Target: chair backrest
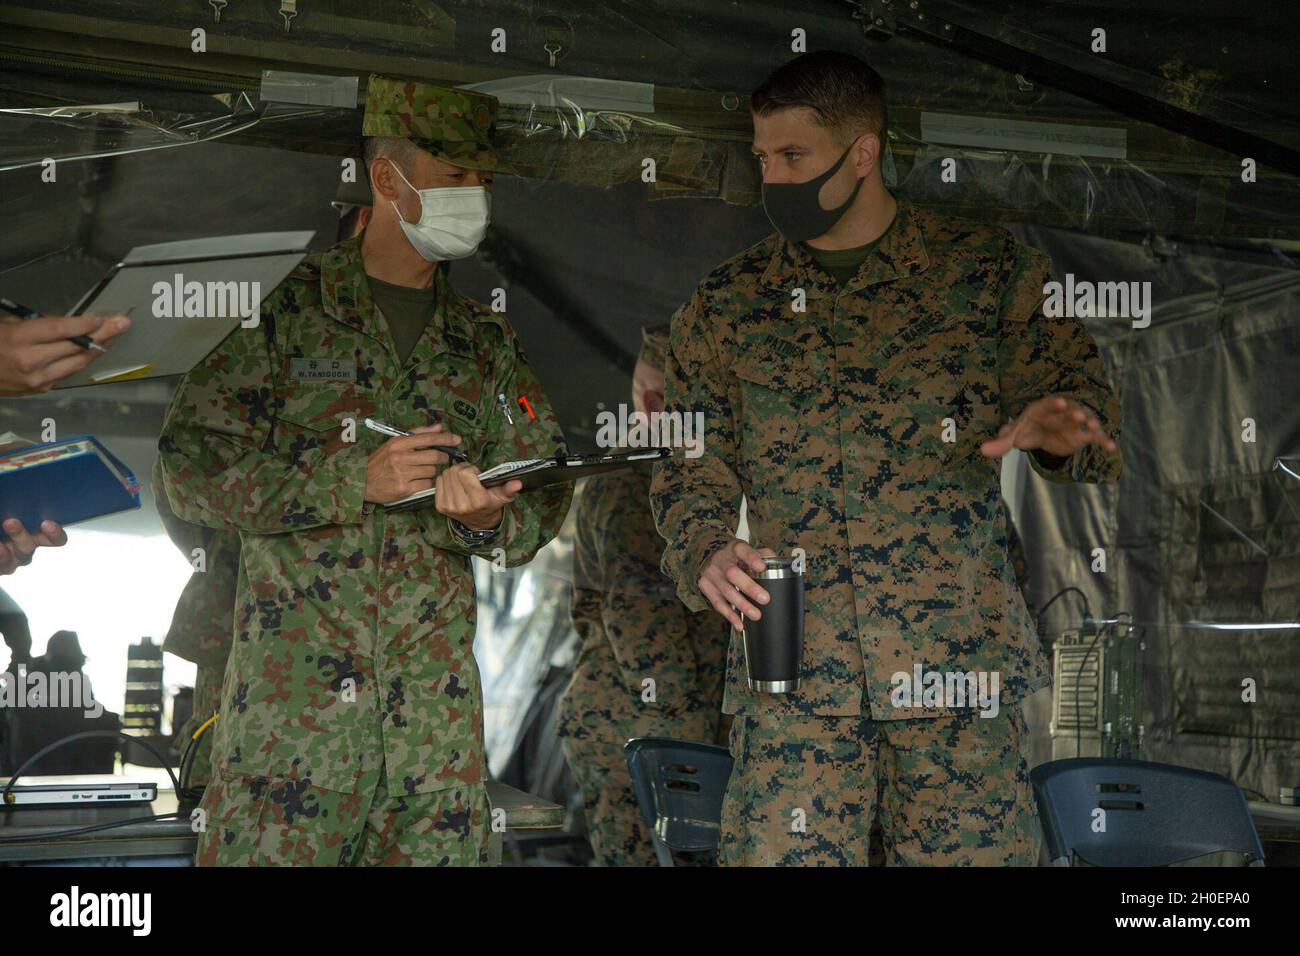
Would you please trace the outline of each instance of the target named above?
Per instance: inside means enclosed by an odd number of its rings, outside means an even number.
[[[663,845],[676,851],[706,851],[718,848],[723,794],[731,772],[732,758],[726,747],[716,745],[663,738],[636,738],[625,745],[625,756],[635,792],[645,821]]]
[[[1033,769],[1030,775],[1052,865],[1070,865],[1077,861],[1092,866],[1166,866],[1217,852],[1237,852],[1249,865],[1263,865],[1264,853],[1244,796],[1230,780],[1217,774],[1178,766],[1110,758],[1077,758],[1050,762]]]

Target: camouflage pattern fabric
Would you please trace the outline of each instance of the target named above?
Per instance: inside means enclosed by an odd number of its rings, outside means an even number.
[[[233,641],[234,613],[237,595],[240,541],[238,533],[209,528],[182,521],[171,508],[165,491],[161,459],[155,460],[152,472],[152,487],[157,510],[169,537],[185,559],[193,564],[195,549],[203,549],[202,570],[195,569],[178,598],[162,649],[197,665],[191,718],[177,731],[175,738],[182,751],[197,728],[219,709],[221,683]],[[211,756],[213,728],[209,728],[199,740],[188,780],[192,786],[205,786],[211,778]]]
[[[1004,705],[1048,684],[1049,668],[1007,558],[1007,531],[1000,499],[1000,461],[983,458],[978,447],[1035,398],[1058,394],[1088,405],[1117,441],[1121,413],[1094,343],[1076,318],[1047,318],[1040,309],[1050,261],[1001,230],[937,215],[900,201],[895,225],[843,289],[801,250],[773,236],[716,268],[673,319],[667,375],[668,410],[703,413],[706,430],[701,458],[678,456],[657,466],[651,496],[666,547],[663,565],[691,610],[708,607],[696,584],[701,566],[734,532],[743,493],[752,543],[788,555],[800,547],[806,553],[804,658],[800,690],[778,696],[749,691],[739,632],[732,635],[724,711],[767,716],[870,716],[881,721],[956,714],[957,709],[891,706],[891,676],[920,666],[924,671],[997,673]],[[1121,460],[1088,446],[1050,470],[1031,453],[1032,468],[1052,481],[1110,481],[1118,477]]]
[[[567,760],[583,793],[589,836],[600,866],[656,865],[656,856],[639,812],[622,749],[630,738],[655,735],[714,743],[720,719],[727,626],[713,614],[689,613],[676,597],[674,586],[658,569],[661,541],[655,529],[649,503],[650,469],[637,468],[586,480],[576,504],[572,619],[583,642],[573,678],[560,701],[558,731]]]
[[[435,269],[438,309],[405,364],[398,364],[387,325],[372,303],[358,239],[306,259],[264,303],[259,327],[237,329],[182,381],[169,410],[159,444],[168,499],[181,520],[240,533],[242,565],[230,657],[212,749],[216,771],[261,781],[259,789],[309,786],[365,799],[382,783],[390,794],[408,797],[481,784],[485,771],[480,680],[472,649],[477,614],[470,556],[497,557],[506,567],[524,564],[557,532],[571,497],[567,484],[524,494],[507,508],[496,539],[469,547],[454,536],[448,520],[431,507],[391,512],[363,501],[367,459],[386,438],[360,425],[367,416],[407,429],[439,422],[464,439],[461,449],[482,469],[506,460],[553,456],[563,435],[506,318],[457,294]],[[537,417],[507,420],[496,404],[496,394],[527,395]],[[209,788],[202,805],[211,818],[219,818],[232,787]]]
[[[498,100],[490,95],[418,82],[371,75],[368,86],[362,131],[363,136],[396,137],[409,139],[435,156],[457,166],[508,173],[515,170],[502,159],[491,142],[498,110]]]
[[[881,865],[882,860],[872,855],[871,826],[879,820],[886,865],[1036,866],[1041,837],[1028,775],[1028,731],[1019,707],[1010,707],[987,719],[973,712],[928,720],[874,721],[864,717],[749,716],[735,720],[730,747],[736,762],[722,811],[722,862],[728,866],[816,865],[847,866]]]
[[[380,777],[372,793],[341,793],[290,780],[274,781],[236,774],[221,774],[205,796],[203,807],[212,809],[199,836],[196,860],[199,866],[474,866],[487,864],[490,808],[483,784],[461,785],[433,792],[393,795]]]
[[[184,558],[193,565],[195,549],[202,549],[202,570],[195,569],[177,601],[169,628],[162,645],[164,650],[189,661],[215,669],[218,674],[223,673],[233,639],[233,625],[239,570],[239,536],[237,532],[205,527],[180,520],[171,508],[164,485],[161,458],[155,460],[152,472],[152,488],[157,509],[167,534]]]

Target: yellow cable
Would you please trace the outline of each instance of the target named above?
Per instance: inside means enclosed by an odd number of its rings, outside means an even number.
[[[221,713],[217,711],[214,715],[197,728],[195,732],[192,735],[192,740],[197,740],[200,735],[213,723],[217,720]]]

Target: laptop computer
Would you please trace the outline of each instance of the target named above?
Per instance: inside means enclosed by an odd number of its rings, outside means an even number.
[[[133,804],[149,804],[157,798],[157,783],[137,781],[114,775],[55,775],[51,776],[23,776],[5,797],[5,806],[23,808],[55,807],[66,808],[84,805]]]

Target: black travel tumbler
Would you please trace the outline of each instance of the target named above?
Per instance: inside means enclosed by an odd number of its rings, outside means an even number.
[[[791,558],[765,558],[766,570],[753,576],[770,595],[768,604],[759,606],[761,617],[757,622],[744,617],[742,630],[750,690],[768,693],[786,693],[799,689],[804,637],[804,589],[802,572],[795,572]]]

